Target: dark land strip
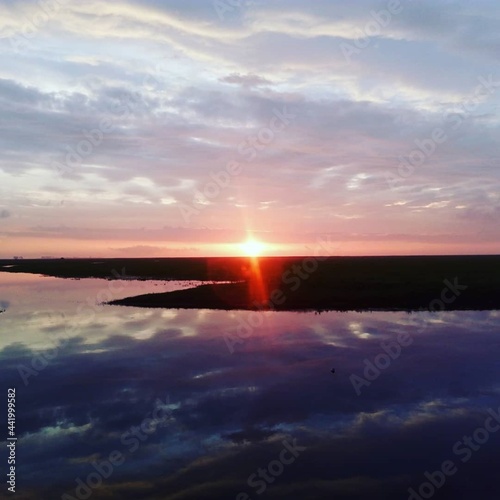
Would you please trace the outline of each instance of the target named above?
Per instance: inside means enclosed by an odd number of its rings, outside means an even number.
[[[408,257],[330,257],[326,258],[306,257],[224,258],[107,259],[82,259],[0,260],[0,271],[33,273],[68,278],[191,280],[212,282],[196,287],[172,292],[148,294],[112,301],[112,305],[165,308],[245,310],[271,309],[284,311],[369,310],[488,310],[500,309],[500,256],[414,256]],[[233,281],[233,283],[211,283],[215,281]]]

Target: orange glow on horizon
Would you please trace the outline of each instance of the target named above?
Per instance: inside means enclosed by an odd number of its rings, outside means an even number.
[[[69,258],[158,258],[181,257],[234,257],[238,256],[253,257],[243,250],[246,242],[211,242],[207,241],[187,242],[174,240],[169,242],[152,240],[147,242],[135,240],[111,239],[104,240],[92,239],[73,239],[66,237],[40,237],[20,235],[0,238],[0,258],[9,259],[16,255],[37,259],[44,255]],[[498,255],[498,241],[487,242],[477,241],[470,237],[458,243],[446,243],[432,244],[424,242],[367,240],[350,240],[346,238],[340,246],[334,240],[330,249],[328,245],[318,249],[314,242],[300,243],[291,243],[261,242],[262,246],[258,257],[271,256],[304,256],[318,254],[325,256],[366,256],[389,255]]]

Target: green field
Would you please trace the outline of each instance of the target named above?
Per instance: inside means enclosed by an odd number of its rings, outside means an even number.
[[[174,292],[143,295],[115,301],[111,304],[145,307],[180,308],[238,309],[313,310],[319,311],[330,310],[485,310],[500,309],[500,256],[417,256],[413,257],[280,257],[252,259],[246,258],[176,258],[154,259],[112,259],[0,260],[0,271],[33,273],[68,278],[196,280],[211,282],[209,284]],[[235,283],[213,283],[213,281],[232,281]]]

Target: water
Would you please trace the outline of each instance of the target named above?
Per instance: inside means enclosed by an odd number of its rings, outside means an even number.
[[[420,498],[498,498],[500,491],[496,478],[500,437],[494,417],[500,406],[500,311],[431,313],[285,313],[267,312],[145,309],[100,305],[104,301],[139,294],[183,288],[187,283],[100,280],[94,279],[68,280],[31,275],[0,273],[0,335],[2,392],[16,388],[16,498],[61,498],[208,499],[303,498],[308,499],[409,498],[411,487]],[[7,445],[2,429],[2,454]],[[0,495],[8,494],[5,484]]]

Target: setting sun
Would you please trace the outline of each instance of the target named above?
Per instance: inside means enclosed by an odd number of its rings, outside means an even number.
[[[264,243],[251,239],[249,239],[241,244],[240,247],[244,255],[251,257],[257,257],[261,255],[265,250],[266,246]]]

